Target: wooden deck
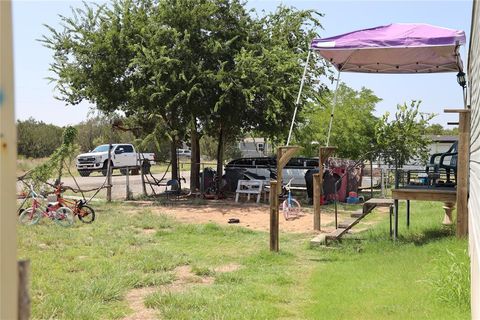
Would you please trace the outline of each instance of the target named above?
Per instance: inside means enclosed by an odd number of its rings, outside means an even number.
[[[442,189],[430,189],[410,188],[412,189],[405,188],[401,188],[392,190],[392,198],[398,200],[410,200],[431,201],[452,202],[456,202],[456,190]]]
[[[452,212],[455,206],[457,199],[457,192],[455,189],[439,188],[435,189],[431,188],[400,188],[392,190],[392,197],[394,200],[394,239],[397,239],[398,235],[398,214],[399,206],[398,204],[399,200],[406,200],[407,202],[406,210],[407,216],[407,228],[410,224],[410,200],[427,201],[438,201],[444,203],[443,208],[445,212],[443,224],[448,225],[452,224]]]

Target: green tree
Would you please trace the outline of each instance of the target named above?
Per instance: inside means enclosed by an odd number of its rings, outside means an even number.
[[[74,158],[77,151],[75,141],[77,130],[73,127],[68,126],[63,131],[61,138],[61,143],[52,154],[47,161],[36,167],[31,171],[26,174],[23,178],[25,179],[29,179],[36,185],[46,182],[55,175],[60,182],[62,175],[64,166],[69,165]]]
[[[447,129],[442,126],[443,125],[437,124],[431,124],[433,125],[429,125],[426,129],[426,134],[431,135],[458,135],[458,127],[453,128],[451,129]]]
[[[393,118],[389,120],[390,114],[387,112],[382,118],[382,120],[377,123],[375,135],[376,141],[376,148],[380,157],[387,163],[398,169],[413,159],[424,161],[428,158],[428,144],[431,142],[425,134],[428,123],[434,116],[433,114],[421,113],[419,110],[420,101],[412,101],[408,107],[406,103],[402,105],[397,105],[397,110]]]
[[[135,138],[133,133],[128,131],[112,130],[112,122],[113,118],[103,115],[99,115],[86,120],[74,126],[78,132],[76,142],[79,146],[81,152],[87,152],[94,149],[97,146],[101,144],[114,143],[133,143]]]
[[[117,0],[106,6],[86,6],[82,9],[75,9],[73,17],[61,17],[64,29],[59,31],[49,27],[50,34],[43,38],[43,43],[54,51],[54,61],[51,65],[60,99],[74,105],[86,99],[106,113],[122,110],[128,118],[133,116],[165,124],[162,133],[171,138],[172,176],[177,177],[175,149],[180,141],[190,136],[192,143],[192,162],[199,160],[199,139],[202,134],[218,137],[217,170],[221,173],[225,141],[234,141],[244,131],[259,131],[264,136],[280,136],[285,133],[293,112],[295,98],[302,71],[301,61],[305,61],[310,40],[317,35],[314,30],[320,26],[315,12],[297,10],[280,7],[275,13],[261,17],[247,11],[243,2],[236,0]],[[311,59],[311,69],[304,90],[304,99],[315,97],[315,92],[323,89],[317,79],[325,72],[322,60]]]
[[[375,127],[378,120],[373,114],[376,105],[381,99],[376,96],[370,89],[363,88],[359,91],[354,90],[343,83],[338,86],[337,97],[337,104],[335,108],[334,119],[331,134],[330,145],[338,147],[337,154],[342,157],[354,159],[358,159],[363,155],[371,150],[374,140]],[[305,155],[310,156],[318,156],[318,145],[325,145],[327,140],[328,128],[332,107],[334,92],[328,92],[321,96],[319,103],[310,103],[304,110],[300,116],[303,118],[303,122],[297,130],[296,141],[299,145],[303,146]]]
[[[438,124],[431,124],[425,128],[425,133],[429,135],[443,135],[444,133],[444,129],[442,125]]]
[[[35,158],[48,157],[62,144],[62,135],[63,129],[55,125],[46,123],[30,118],[24,121],[20,120],[17,121],[17,146],[18,154],[27,157]]]

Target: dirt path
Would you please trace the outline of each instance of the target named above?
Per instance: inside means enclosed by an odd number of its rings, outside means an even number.
[[[174,271],[176,278],[172,283],[156,287],[146,287],[133,289],[128,292],[125,298],[133,312],[132,314],[122,319],[125,320],[152,320],[159,319],[156,310],[147,308],[144,303],[145,298],[149,295],[156,292],[181,292],[188,289],[190,286],[197,285],[211,285],[214,281],[214,277],[205,276],[201,277],[194,274],[190,266],[186,265],[177,267]],[[216,268],[214,271],[219,273],[232,272],[239,269],[242,266],[235,264],[229,264]]]

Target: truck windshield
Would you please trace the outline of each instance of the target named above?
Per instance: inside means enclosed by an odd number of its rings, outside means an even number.
[[[101,145],[97,147],[91,152],[103,152],[108,151],[108,149],[109,145]]]

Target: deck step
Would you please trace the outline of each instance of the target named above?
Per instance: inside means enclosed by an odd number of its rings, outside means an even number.
[[[356,211],[352,213],[351,213],[350,217],[354,218],[358,218],[362,216],[363,214],[363,210],[360,210]]]
[[[356,223],[358,219],[350,219],[343,221],[338,224],[338,228],[345,228],[343,229],[349,228],[352,224]]]
[[[326,235],[324,234],[318,234],[320,235],[316,235],[310,242],[310,245],[311,247],[322,246],[326,245]]]
[[[380,207],[389,207],[393,205],[394,203],[394,199],[388,199],[376,198],[372,198],[365,202],[365,204],[374,205]]]
[[[336,230],[326,235],[326,239],[337,239],[343,235],[347,230],[346,228],[337,228]]]

